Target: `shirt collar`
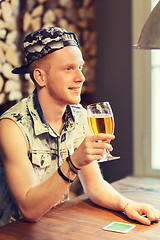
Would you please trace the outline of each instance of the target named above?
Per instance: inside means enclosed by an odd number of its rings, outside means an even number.
[[[37,90],[35,89],[32,94],[28,97],[27,104],[28,109],[32,117],[33,121],[35,134],[38,135],[48,132],[55,137],[59,136],[58,135],[58,134],[54,132],[54,131],[49,125],[46,120],[39,102],[37,94]],[[67,105],[66,108],[65,115],[64,113],[64,118],[65,122],[61,132],[64,131],[69,131],[76,125],[74,124],[78,124],[77,112],[79,108],[78,105]]]

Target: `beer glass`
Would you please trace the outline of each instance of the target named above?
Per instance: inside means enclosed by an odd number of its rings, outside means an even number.
[[[98,103],[94,103],[87,106],[87,114],[89,126],[93,134],[105,133],[108,134],[113,134],[115,126],[113,113],[110,105],[109,102],[100,102]],[[100,160],[97,161],[99,162],[103,162],[117,159],[121,158],[119,156],[117,157],[111,155],[110,152],[105,149],[104,150],[103,158]]]

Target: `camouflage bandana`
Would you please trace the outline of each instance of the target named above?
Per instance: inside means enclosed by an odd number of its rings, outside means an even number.
[[[75,46],[79,47],[78,39],[74,33],[66,31],[67,30],[57,27],[50,27],[46,28],[43,28],[39,29],[34,32],[27,35],[24,40],[24,51],[26,58],[26,63],[19,67],[14,68],[11,73],[18,74],[23,74],[28,73],[28,66],[33,62],[43,57],[48,54],[58,50],[65,47],[66,46]]]

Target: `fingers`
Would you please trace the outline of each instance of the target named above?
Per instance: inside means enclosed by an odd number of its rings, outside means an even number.
[[[145,225],[148,225],[148,227],[151,223],[151,221],[147,218],[145,216],[141,216],[138,212],[135,214],[133,219],[134,219]]]
[[[104,149],[111,151],[113,150],[112,146],[109,142],[116,137],[113,136],[115,135],[105,134],[96,134],[98,135],[87,136],[80,145],[75,151],[73,154],[74,162],[78,164],[76,165],[82,167],[86,165],[87,165],[93,161],[102,159],[104,155]],[[81,155],[81,158],[79,158],[79,155]]]
[[[95,149],[105,149],[109,151],[112,151],[113,149],[112,144],[111,146],[110,141],[114,139],[115,137],[114,135],[108,134],[97,134],[89,137],[89,141],[92,142],[92,148]]]
[[[150,210],[151,211],[148,211],[146,215],[142,214],[144,215],[140,215],[139,213],[135,214],[138,216],[136,216],[136,220],[137,220],[143,224],[148,225],[149,226],[152,222],[157,221],[159,220],[159,216],[155,211],[155,213]]]
[[[93,148],[89,148],[87,154],[86,153],[86,158],[90,161],[99,160],[103,158],[104,156],[104,147],[101,147],[101,148],[97,146],[92,147],[94,146],[91,147]]]
[[[151,205],[147,204],[142,204],[132,203],[132,206],[128,206],[127,213],[128,217],[134,220],[136,220],[142,223],[142,224],[149,225],[152,223],[150,222],[158,221],[160,218],[160,211],[156,209]]]
[[[146,218],[148,218],[151,222],[156,221],[158,221],[160,218],[160,212],[156,209],[149,205],[144,209],[143,208],[143,212],[146,216]]]
[[[110,142],[111,140],[115,139],[115,136],[111,134],[105,134],[101,133],[103,134],[98,134],[90,136],[90,140],[93,142],[98,141],[106,142]]]
[[[92,149],[93,153],[92,151],[93,155],[95,150],[99,150],[100,152],[100,154],[104,152],[104,149],[109,150],[107,151],[112,151],[113,149],[112,145],[110,143],[100,142],[96,142],[92,144]],[[103,151],[101,151],[102,149]]]

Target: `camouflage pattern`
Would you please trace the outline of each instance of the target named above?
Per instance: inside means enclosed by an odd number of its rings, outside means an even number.
[[[66,107],[66,110],[64,116],[65,122],[60,134],[57,134],[49,125],[46,121],[39,103],[36,90],[27,98],[23,100],[14,106],[2,115],[1,118],[8,118],[13,120],[21,129],[28,144],[28,156],[31,162],[37,177],[37,182],[41,183],[49,178],[65,160],[69,151],[70,156],[75,150],[79,146],[83,140],[86,132],[87,121],[86,110],[79,104]],[[8,198],[9,192],[4,193],[3,190],[0,194],[0,209],[4,214],[4,218],[8,219],[5,213],[6,209],[1,209],[2,197],[4,202]],[[4,185],[7,190],[7,186],[4,177],[2,178],[4,174],[2,165],[0,165],[0,172],[1,188],[2,190]],[[64,201],[68,199],[68,190],[59,202],[59,203]],[[13,208],[10,208],[10,213],[7,212],[11,217]],[[10,198],[10,203],[13,204],[13,202]],[[0,218],[3,218],[3,214],[1,214]],[[9,201],[5,207],[7,208]],[[3,222],[7,223],[4,219]]]
[[[20,67],[18,67],[12,70],[12,73],[17,74],[23,74],[28,73],[28,66],[33,62],[43,57],[48,54],[58,50],[66,46],[75,46],[79,47],[78,39],[74,33],[66,31],[67,30],[57,27],[50,27],[46,28],[42,28],[35,31],[27,35],[24,40],[24,51],[26,58],[26,63]]]

